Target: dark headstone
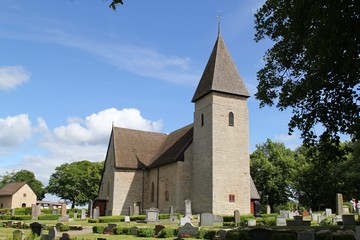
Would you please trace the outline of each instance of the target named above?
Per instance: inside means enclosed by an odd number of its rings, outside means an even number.
[[[165,229],[165,226],[161,225],[156,225],[155,228],[155,234],[157,235],[161,230]]]
[[[260,212],[260,202],[258,201],[254,201],[254,216],[257,217],[261,217]]]
[[[16,229],[18,230],[14,230],[13,233],[13,240],[24,240],[25,238],[25,234],[22,230]]]
[[[32,233],[37,235],[40,236],[42,235],[42,233],[44,225],[40,223],[36,222],[34,222],[30,224],[30,226]]]
[[[67,233],[63,233],[61,237],[60,236],[60,240],[70,240],[70,235]]]

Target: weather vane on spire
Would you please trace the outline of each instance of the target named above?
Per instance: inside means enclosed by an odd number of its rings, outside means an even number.
[[[222,17],[221,13],[222,12],[218,11],[217,20],[218,18],[218,35],[222,34],[221,33],[220,28]]]

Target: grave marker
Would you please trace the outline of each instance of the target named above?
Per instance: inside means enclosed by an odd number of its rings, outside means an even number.
[[[193,218],[192,217],[192,213],[191,204],[191,200],[187,199],[185,201],[185,217]]]

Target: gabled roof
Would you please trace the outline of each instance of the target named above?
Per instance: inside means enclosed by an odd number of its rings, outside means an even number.
[[[192,124],[168,134],[121,128],[113,128],[114,140],[115,164],[115,168],[128,169],[135,169],[152,168],[157,167],[178,161],[183,161],[184,159],[183,153],[192,141],[193,136],[192,132],[193,128]]]
[[[239,74],[237,69],[223,40],[220,34],[218,37],[203,74],[192,99],[192,103],[203,97],[212,91],[226,93],[241,96],[248,97],[250,96],[242,79]]]
[[[115,168],[136,169],[140,169],[144,168],[149,165],[154,156],[156,155],[164,141],[166,140],[167,135],[162,133],[150,132],[130,129],[113,127],[114,141],[115,163]]]
[[[251,199],[260,199],[260,196],[255,185],[251,176],[250,177],[250,193]]]
[[[25,185],[28,183],[24,182],[17,182],[15,183],[9,183],[4,186],[0,189],[0,196],[11,196],[13,195],[20,189]]]

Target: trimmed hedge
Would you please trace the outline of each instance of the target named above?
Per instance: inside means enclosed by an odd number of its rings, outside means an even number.
[[[126,227],[115,227],[113,230],[113,234],[116,235],[130,235],[130,228]]]
[[[93,226],[92,231],[93,229],[93,233],[103,234],[104,230],[104,227],[102,226]]]
[[[124,216],[103,216],[105,217],[100,217],[99,220],[100,223],[104,223],[119,222],[124,221]]]
[[[155,233],[155,230],[151,228],[138,228],[137,231],[137,237],[154,237]]]
[[[70,230],[70,226],[68,225],[61,225],[59,230],[61,231],[59,232],[69,231]]]
[[[61,215],[59,214],[42,214],[40,215],[39,215],[38,219],[41,220],[58,220]]]
[[[199,230],[197,234],[197,238],[203,239],[207,239],[211,240],[215,238],[217,233],[217,231],[215,230]]]
[[[160,238],[167,238],[174,237],[178,234],[176,232],[176,235],[174,230],[176,229],[166,228],[164,229],[163,229],[158,233],[157,237]]]

